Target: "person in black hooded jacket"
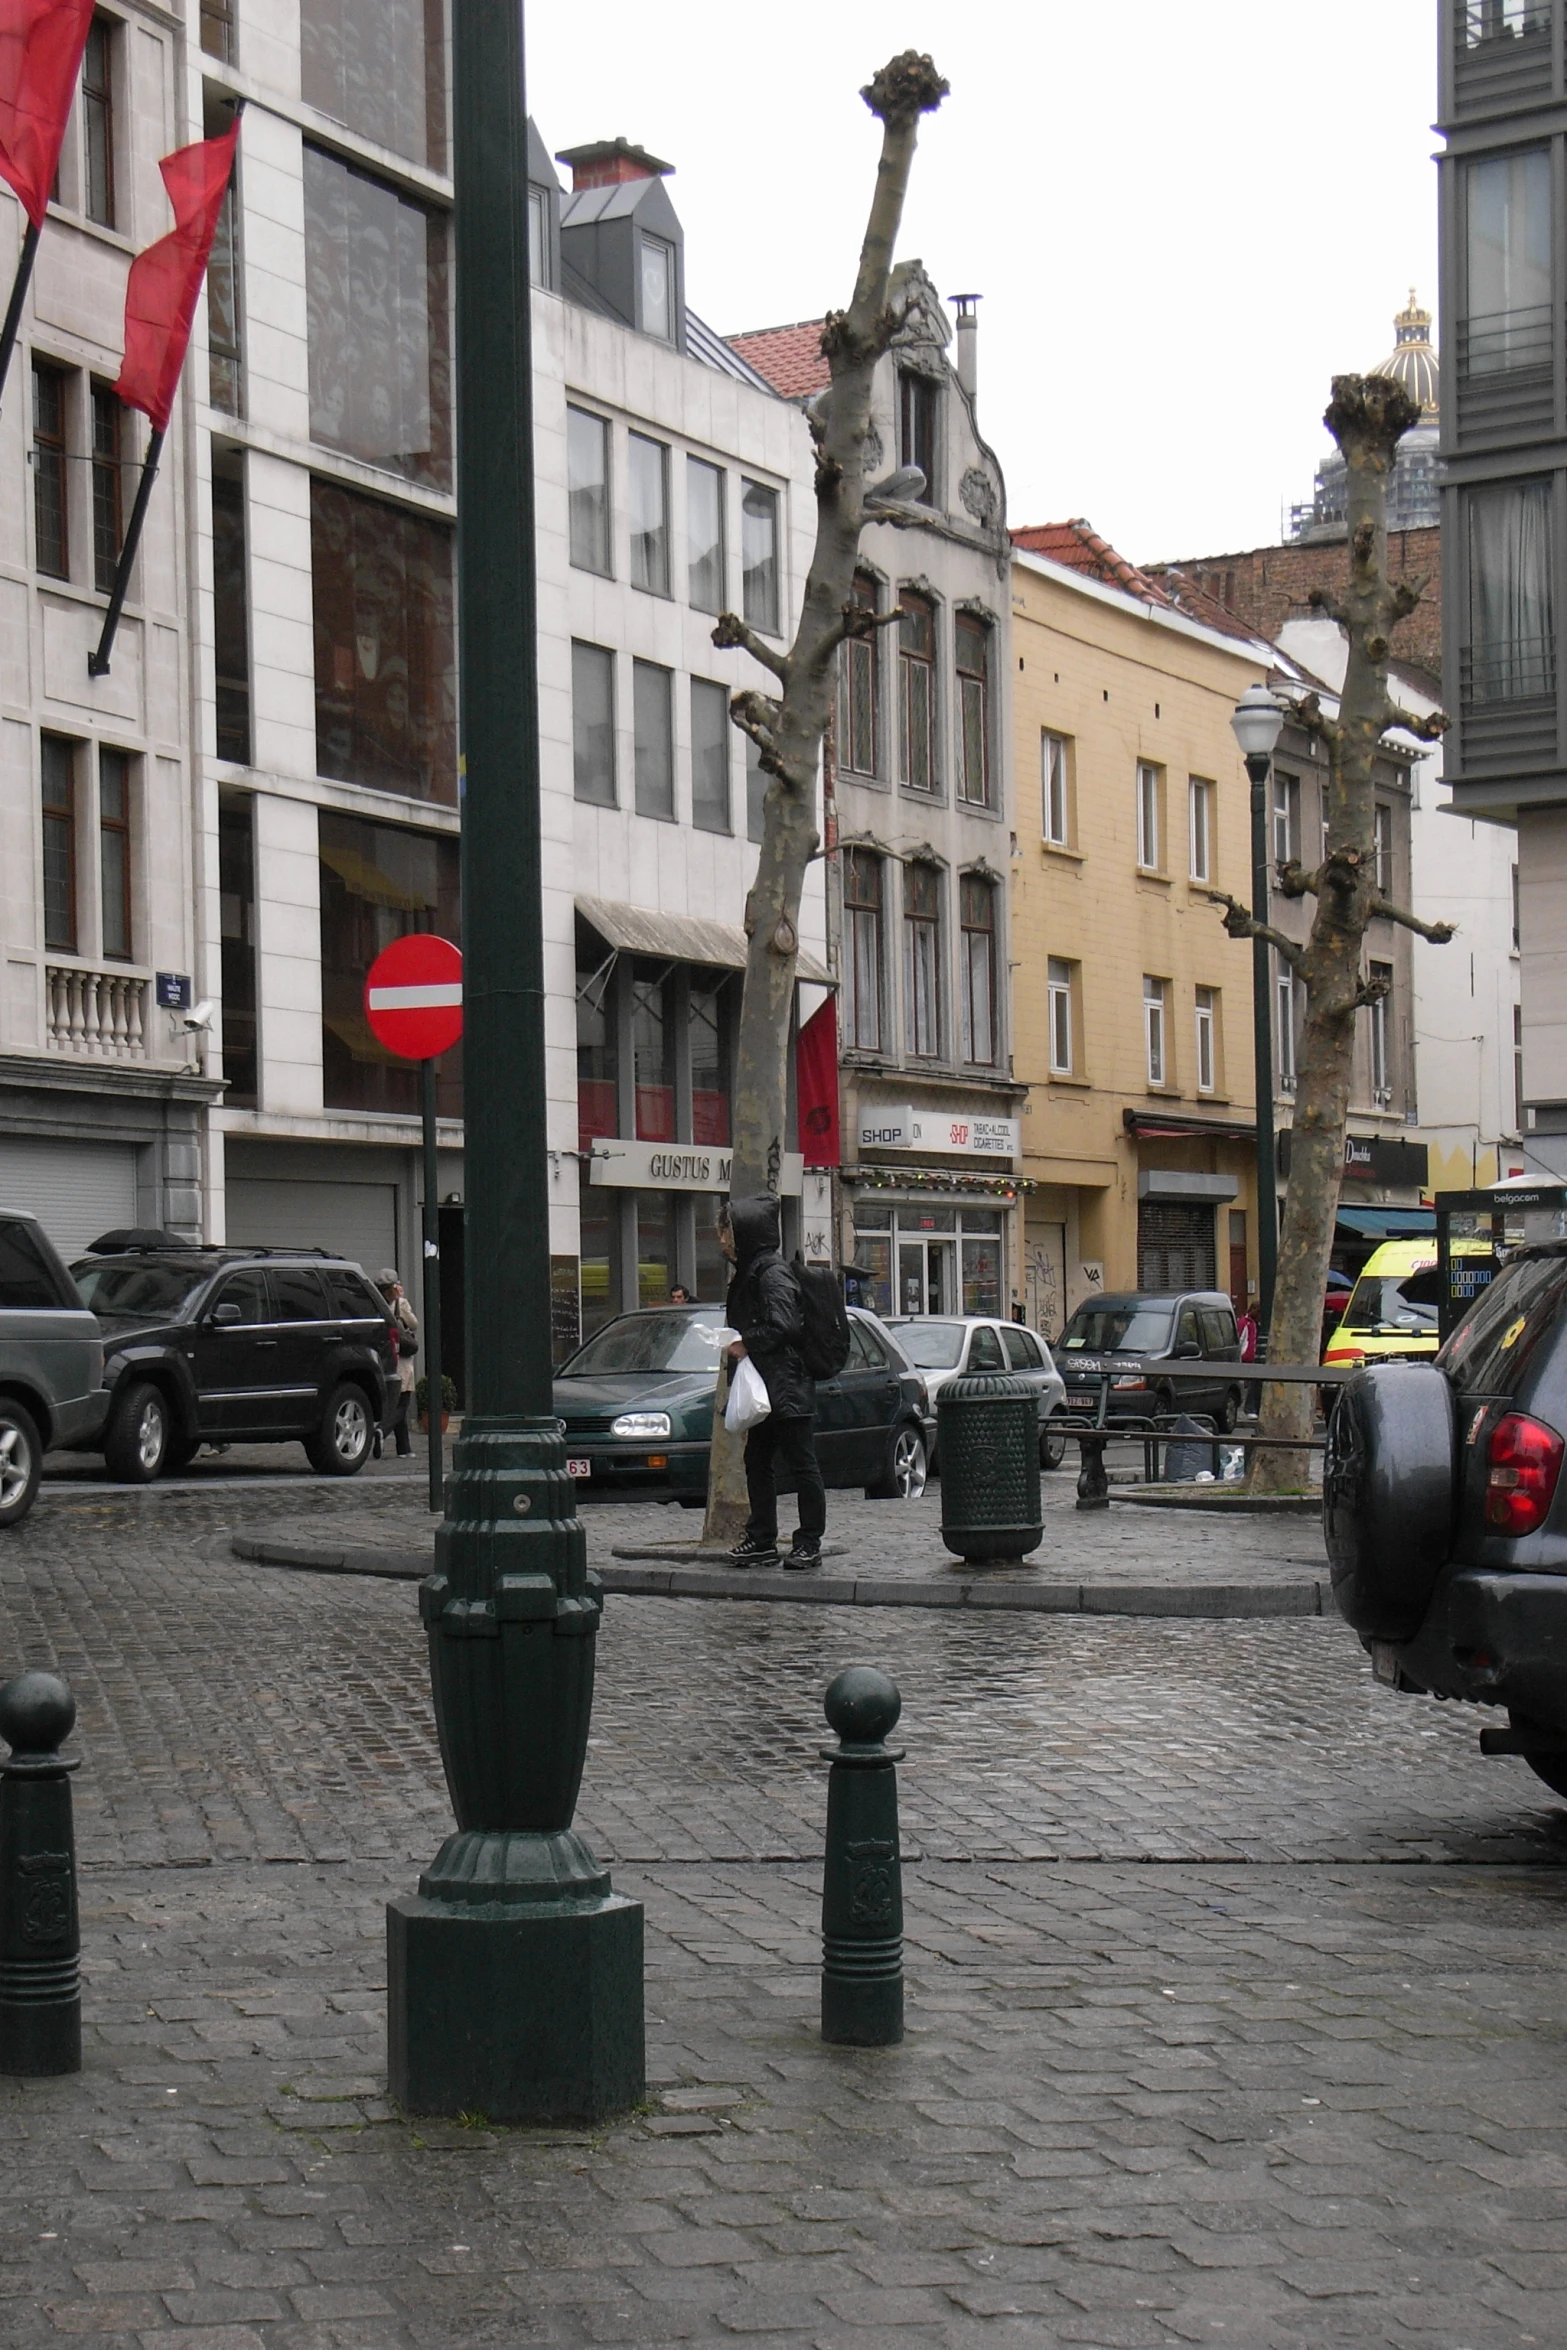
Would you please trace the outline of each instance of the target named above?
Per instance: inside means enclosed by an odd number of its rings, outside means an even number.
[[[814,1446],[815,1387],[802,1359],[803,1307],[798,1278],[780,1255],[779,1202],[769,1194],[729,1201],[719,1220],[719,1244],[735,1268],[726,1299],[726,1320],[740,1335],[728,1350],[732,1361],[749,1354],[769,1393],[770,1414],[747,1432],[745,1460],[750,1510],[746,1534],[732,1555],[738,1565],[778,1563],[776,1464],[780,1458],[794,1478],[800,1523],[784,1566],[808,1569],[819,1562],[825,1525],[825,1489]]]

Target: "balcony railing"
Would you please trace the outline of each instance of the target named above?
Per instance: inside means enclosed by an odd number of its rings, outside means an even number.
[[[1556,681],[1554,634],[1515,638],[1497,645],[1463,647],[1459,669],[1461,700],[1464,707],[1501,702],[1518,702],[1554,697]]]
[[[1497,111],[1528,98],[1549,95],[1552,77],[1552,0],[1455,0],[1454,98],[1459,114]]]
[[[147,1060],[148,978],[127,972],[51,963],[45,969],[47,1043],[51,1050],[81,1057],[132,1063]]]
[[[1550,34],[1551,0],[1459,0],[1465,45],[1471,50],[1490,42],[1519,40],[1536,33]]]
[[[1459,323],[1458,350],[1460,372],[1476,376],[1551,366],[1551,306],[1547,303],[1516,310],[1473,316]]]

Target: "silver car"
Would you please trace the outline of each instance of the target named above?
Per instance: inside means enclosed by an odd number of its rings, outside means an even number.
[[[1020,1324],[989,1317],[906,1316],[886,1319],[907,1356],[925,1378],[933,1412],[942,1387],[963,1373],[1008,1372],[1026,1380],[1036,1391],[1039,1403],[1041,1467],[1050,1470],[1059,1469],[1066,1455],[1067,1433],[1049,1426],[1050,1419],[1063,1408],[1066,1384],[1054,1364],[1048,1343],[1038,1332]]]
[[[36,1219],[25,1211],[0,1209],[0,1531],[20,1524],[35,1500],[44,1451],[56,1447],[90,1447],[99,1435],[108,1401],[102,1387],[102,1345],[99,1327]]]

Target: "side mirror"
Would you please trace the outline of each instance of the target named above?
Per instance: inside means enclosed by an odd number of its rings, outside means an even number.
[[[1188,1339],[1178,1343],[1174,1351],[1174,1360],[1202,1360],[1202,1350],[1198,1340]]]
[[[237,1303],[230,1301],[219,1302],[212,1317],[215,1326],[228,1327],[240,1324],[243,1320],[242,1309]]]

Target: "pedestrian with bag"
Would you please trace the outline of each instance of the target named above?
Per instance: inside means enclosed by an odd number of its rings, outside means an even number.
[[[747,1360],[766,1388],[767,1414],[750,1425],[746,1438],[745,1462],[750,1512],[745,1536],[730,1555],[737,1566],[779,1565],[776,1472],[780,1461],[794,1478],[799,1524],[783,1566],[806,1570],[819,1564],[826,1521],[825,1488],[814,1447],[815,1387],[802,1355],[806,1326],[801,1280],[780,1254],[779,1201],[766,1194],[725,1203],[718,1225],[719,1247],[734,1268],[726,1299],[726,1321],[739,1335],[727,1349],[732,1366]]]
[[[396,1330],[398,1398],[392,1430],[398,1457],[409,1457],[414,1450],[409,1422],[416,1385],[414,1359],[418,1351],[418,1319],[405,1293],[395,1268],[382,1268],[376,1284],[387,1304],[389,1315]],[[380,1444],[378,1432],[376,1451],[379,1456]]]

